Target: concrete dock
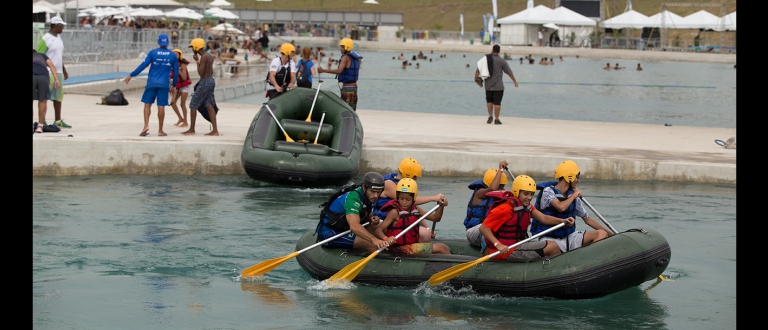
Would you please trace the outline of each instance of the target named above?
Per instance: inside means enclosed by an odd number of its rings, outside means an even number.
[[[558,125],[558,120],[530,119],[504,116],[503,125],[487,125],[484,112],[477,115],[455,115],[397,112],[357,109],[364,128],[364,140],[360,172],[377,171],[384,173],[394,170],[403,157],[414,157],[422,164],[426,176],[480,176],[486,169],[496,167],[500,160],[507,160],[512,173],[543,177],[551,176],[555,167],[565,159],[572,159],[579,164],[583,177],[598,180],[626,180],[725,183],[736,184],[736,149],[725,149],[714,142],[736,136],[736,128],[719,128],[592,122],[581,122],[572,126],[580,129],[558,134],[539,134]],[[240,156],[247,130],[260,106],[219,102],[219,137],[204,136],[210,129],[209,123],[199,115],[194,137],[181,135],[187,128],[174,127],[177,117],[169,105],[165,110],[164,137],[158,136],[157,110],[154,105],[150,121],[150,136],[139,136],[143,126],[143,106],[138,92],[126,94],[130,104],[126,106],[100,106],[100,96],[66,93],[63,104],[63,119],[74,127],[57,133],[33,134],[33,176],[77,176],[111,174],[237,174],[246,175],[240,161]],[[601,56],[608,58],[653,55],[655,60],[684,60],[687,55],[691,61],[735,63],[735,54],[684,54],[660,52],[608,51],[589,49],[568,49],[568,55]],[[555,50],[538,47],[524,47],[513,52],[524,54]],[[393,131],[391,125],[379,125],[395,117],[408,118]],[[53,106],[49,102],[47,118],[49,123],[53,121]],[[454,46],[441,45],[434,50],[449,48],[453,51]],[[395,44],[387,50],[398,50]],[[473,46],[463,51],[478,50]]]

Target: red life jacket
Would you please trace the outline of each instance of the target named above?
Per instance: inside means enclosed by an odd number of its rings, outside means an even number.
[[[176,88],[179,89],[183,87],[191,85],[191,80],[189,77],[189,73],[187,79],[182,81],[179,77],[179,80],[177,81]],[[170,77],[171,81],[173,80],[174,76],[174,74],[172,70],[170,73]],[[183,63],[186,64],[189,62],[185,60],[181,60],[187,63]]]
[[[418,210],[414,203],[409,210],[404,210],[397,201],[393,199],[382,206],[381,210],[388,213],[393,208],[397,210],[400,217],[392,223],[387,229],[386,234],[389,237],[393,237],[399,234],[414,222],[420,218]],[[395,245],[401,245],[415,243],[419,242],[419,225],[415,226],[396,240]]]
[[[527,230],[531,220],[531,206],[524,207],[519,199],[509,191],[503,191],[495,191],[487,193],[486,196],[499,199],[489,208],[489,214],[494,208],[503,203],[511,203],[512,207],[512,211],[507,219],[493,234],[503,245],[510,246],[528,237]],[[487,238],[484,238],[486,246],[490,248],[492,253],[497,251],[493,245]],[[511,252],[493,259],[505,259],[515,249],[511,249]]]

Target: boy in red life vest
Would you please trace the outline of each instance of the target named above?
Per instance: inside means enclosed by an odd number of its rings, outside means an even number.
[[[396,236],[426,213],[424,209],[416,206],[414,202],[418,193],[416,181],[410,178],[403,178],[397,183],[396,199],[387,202],[381,209],[386,212],[386,217],[376,229],[376,236],[389,244],[388,252],[396,254],[451,254],[448,246],[442,243],[422,242],[419,235],[420,227],[426,227],[421,230],[430,230],[423,219],[419,225],[413,227],[406,233],[395,239]],[[437,223],[441,220],[444,208],[449,203],[444,196],[439,202],[440,207],[433,213],[424,218]],[[431,236],[434,237],[434,231]]]
[[[574,226],[574,217],[563,219],[544,214],[533,207],[531,203],[536,189],[536,183],[532,178],[526,175],[520,175],[513,181],[511,192],[502,190],[487,193],[486,196],[500,199],[491,206],[487,216],[480,227],[480,231],[484,238],[481,244],[483,255],[488,255],[498,251],[502,253],[492,258],[496,260],[514,260],[533,259],[546,256],[551,257],[561,253],[557,244],[549,241],[530,241],[510,250],[510,246],[528,237],[528,227],[532,218],[548,225],[556,225],[564,222],[569,226]]]

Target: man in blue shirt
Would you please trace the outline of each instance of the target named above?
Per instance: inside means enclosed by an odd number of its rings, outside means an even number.
[[[179,65],[177,56],[172,51],[168,49],[169,39],[166,34],[160,34],[158,38],[158,43],[160,47],[150,51],[139,66],[123,80],[127,84],[135,76],[142,72],[148,66],[150,66],[148,77],[145,89],[141,100],[144,104],[144,126],[140,136],[145,136],[149,135],[148,130],[149,119],[151,112],[151,106],[157,99],[159,127],[158,136],[166,136],[167,134],[163,131],[164,113],[165,106],[169,105],[169,93],[173,96],[176,91],[175,87],[179,76]],[[173,74],[173,83],[170,82],[171,71]]]

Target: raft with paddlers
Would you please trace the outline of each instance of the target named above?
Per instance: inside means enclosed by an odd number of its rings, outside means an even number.
[[[581,299],[602,297],[659,278],[669,264],[671,256],[670,246],[665,238],[655,230],[638,228],[628,230],[589,245],[552,257],[518,261],[483,260],[473,265],[479,259],[485,258],[479,248],[469,245],[466,239],[433,239],[449,246],[452,254],[394,255],[383,251],[368,261],[352,278],[352,282],[375,285],[401,287],[416,287],[425,282],[435,285],[449,285],[456,288],[469,287],[477,293],[517,297],[545,297],[559,299]],[[295,256],[301,267],[314,278],[321,280],[329,279],[349,265],[363,261],[370,253],[364,250],[329,249],[320,246],[305,251]],[[305,233],[298,241],[295,250],[300,251],[316,243],[314,229]]]
[[[329,91],[320,90],[318,85],[318,89],[297,87],[286,92],[264,104],[253,119],[245,139],[241,155],[241,162],[246,172],[251,178],[277,183],[309,186],[332,185],[342,185],[358,173],[363,140],[363,127],[357,114],[337,95]]]

